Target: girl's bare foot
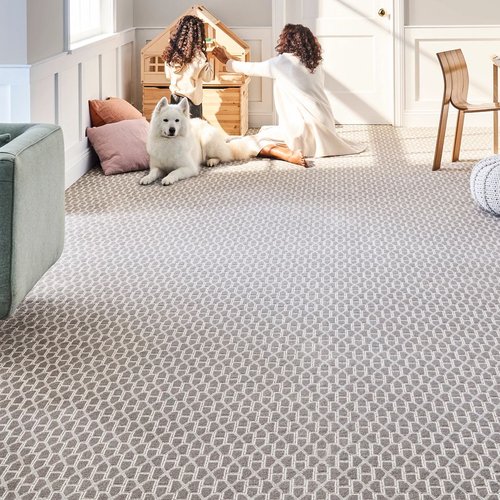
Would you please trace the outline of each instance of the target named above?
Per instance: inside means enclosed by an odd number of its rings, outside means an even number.
[[[309,166],[306,159],[303,154],[301,150],[297,150],[293,151],[289,149],[286,145],[282,144],[276,145],[270,145],[265,147],[259,152],[258,156],[277,159],[286,161],[297,165],[302,166],[307,168]]]

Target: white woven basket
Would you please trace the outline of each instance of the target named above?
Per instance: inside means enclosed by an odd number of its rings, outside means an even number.
[[[484,159],[478,162],[473,168],[471,175],[470,182],[471,194],[477,204],[483,209],[493,214],[500,215],[500,155],[495,155]]]

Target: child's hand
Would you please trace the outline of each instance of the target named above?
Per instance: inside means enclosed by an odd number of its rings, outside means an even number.
[[[224,47],[218,46],[213,49],[212,53],[218,60],[224,64],[231,58]]]

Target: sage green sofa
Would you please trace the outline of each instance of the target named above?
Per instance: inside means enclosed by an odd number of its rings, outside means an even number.
[[[7,318],[41,277],[57,260],[62,252],[64,240],[64,151],[62,130],[59,126],[48,124],[0,124],[0,319]]]

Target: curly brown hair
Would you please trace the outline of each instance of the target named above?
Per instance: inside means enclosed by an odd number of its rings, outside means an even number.
[[[286,24],[281,33],[276,48],[277,54],[291,53],[299,58],[302,64],[306,66],[312,74],[322,60],[322,49],[320,44],[309,28],[299,24]]]
[[[182,17],[177,24],[169,43],[162,55],[165,62],[170,65],[179,65],[183,66],[191,62],[198,52],[202,52],[207,58],[206,48],[205,31],[203,21],[197,17],[192,15],[188,15]]]

